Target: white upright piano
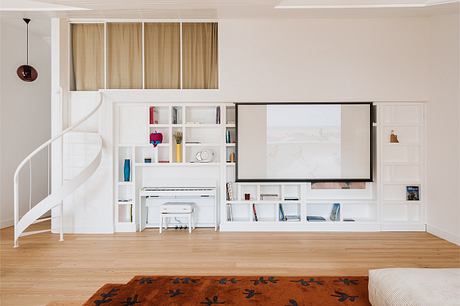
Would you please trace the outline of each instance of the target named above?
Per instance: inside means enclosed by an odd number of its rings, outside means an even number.
[[[195,223],[196,227],[213,227],[217,231],[218,225],[217,189],[215,183],[195,181],[197,182],[167,183],[158,183],[153,186],[145,186],[139,189],[139,225],[138,229],[142,231],[146,228],[154,228],[159,227],[160,221],[160,213],[159,206],[167,202],[191,202],[195,203]],[[176,219],[169,222],[169,226],[183,225],[187,225],[185,220]]]

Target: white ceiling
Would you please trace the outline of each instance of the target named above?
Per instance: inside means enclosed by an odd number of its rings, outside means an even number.
[[[456,3],[448,5],[436,5],[436,7],[458,7],[458,0],[149,0],[4,0],[0,0],[0,14],[12,13],[21,14],[46,14],[50,16],[65,16],[77,18],[147,18],[174,19],[181,18],[197,19],[241,18],[250,17],[285,17],[289,18],[304,17],[334,17],[361,16],[365,17],[379,15],[395,16],[427,14],[428,7],[435,4]]]
[[[458,2],[458,0],[348,0],[344,1],[336,0],[280,0],[276,8],[294,9],[298,9],[341,8],[401,8],[422,7],[426,7],[450,3]]]

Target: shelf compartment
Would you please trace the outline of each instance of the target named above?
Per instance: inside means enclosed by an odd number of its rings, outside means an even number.
[[[127,204],[125,205],[118,205],[117,210],[118,208],[118,222],[121,223],[130,223],[134,222],[134,216],[133,205],[131,204]]]
[[[413,145],[412,146],[396,144],[390,144],[383,146],[382,151],[383,155],[381,160],[385,163],[398,162],[403,162],[420,163],[420,147]]]
[[[171,124],[174,125],[181,125],[183,122],[183,107],[181,106],[172,106],[171,109]]]
[[[227,126],[230,125],[235,125],[236,119],[236,110],[235,106],[227,106],[226,109],[226,122]]]
[[[165,106],[149,105],[148,110],[148,124],[159,124],[161,125],[170,123],[169,118],[169,106]],[[152,112],[152,107],[153,109],[153,115]]]
[[[326,220],[322,221],[310,221],[308,222],[313,222],[315,223],[328,221],[329,222],[338,222],[342,220],[343,208],[343,206],[340,202],[340,216],[339,220],[335,221],[330,220],[331,212],[333,207],[333,203],[331,201],[329,205],[325,205],[324,203],[307,203],[307,216],[317,216],[322,217]]]
[[[192,107],[185,107],[185,121],[186,125],[193,124],[212,124],[217,125],[215,124],[220,124],[219,118],[221,118],[221,107],[217,106],[194,106]]]
[[[196,159],[196,154],[201,151],[204,150],[208,150],[214,153],[214,155],[210,163],[218,163],[220,162],[219,153],[219,148],[215,146],[187,146],[185,152],[185,160],[187,163],[203,163],[199,161],[199,160]]]
[[[222,143],[221,136],[221,130],[219,129],[207,127],[187,127],[185,130],[184,143],[205,143],[220,144]]]
[[[383,124],[421,124],[423,116],[422,115],[422,109],[420,105],[413,104],[415,105],[385,105],[381,106],[381,120]]]
[[[162,134],[163,137],[161,145],[162,144],[169,144],[170,135],[170,131],[169,127],[163,127],[151,126],[153,127],[149,127],[149,138],[145,140],[147,144],[150,144],[150,134],[153,133],[157,132]]]
[[[409,144],[416,145],[420,144],[420,127],[416,126],[417,127],[411,126],[400,126],[396,127],[384,127],[383,130],[383,137],[387,139],[383,139],[381,140],[385,140],[389,143],[390,139],[391,131],[395,131],[393,132],[397,135],[399,142],[399,144]]]
[[[125,161],[127,158],[130,162],[130,167],[131,169],[130,174],[130,178],[128,182],[132,182],[132,167],[134,163],[133,158],[133,147],[127,146],[120,146],[122,147],[118,147],[118,182],[125,182],[124,179],[124,171]]]
[[[134,200],[134,185],[132,184],[130,185],[118,185],[117,188],[117,202],[120,203],[129,202],[133,202]]]
[[[137,147],[136,150],[136,165],[140,163],[147,163],[145,159],[150,159],[151,163],[156,163],[157,158],[156,155],[158,155],[158,162],[170,162],[169,157],[169,149],[170,151],[169,145],[167,145],[163,144],[162,146],[158,145],[157,148],[154,148],[153,145],[142,147]]]

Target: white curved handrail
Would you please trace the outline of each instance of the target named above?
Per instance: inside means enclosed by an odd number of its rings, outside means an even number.
[[[99,91],[99,98],[97,106],[85,116],[59,134],[53,137],[41,145],[26,157],[22,161],[18,166],[14,174],[14,246],[18,247],[18,239],[23,231],[36,220],[50,209],[58,205],[61,200],[67,195],[72,192],[82,184],[97,168],[101,162],[102,146],[102,138],[98,135],[98,141],[100,149],[96,156],[86,168],[70,181],[63,185],[57,190],[48,195],[46,198],[41,201],[31,209],[20,219],[19,214],[19,186],[18,178],[20,172],[27,163],[35,156],[45,148],[49,146],[55,141],[64,137],[64,135],[74,130],[91,117],[98,111],[102,104],[102,95]],[[62,95],[62,89],[61,88],[60,93]],[[54,206],[54,202],[58,202]],[[62,103],[62,96],[60,98]],[[23,218],[27,216],[27,219]]]

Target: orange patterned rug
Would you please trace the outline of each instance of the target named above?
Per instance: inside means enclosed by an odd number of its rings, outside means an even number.
[[[84,305],[100,306],[113,305],[129,306],[152,305],[205,305],[209,306],[216,305],[276,305],[280,306],[317,305],[325,306],[330,305],[370,305],[368,298],[368,277],[276,277],[264,276],[250,277],[246,276],[242,277],[237,276],[233,277],[165,276],[136,276],[126,284],[107,284],[100,288]]]

